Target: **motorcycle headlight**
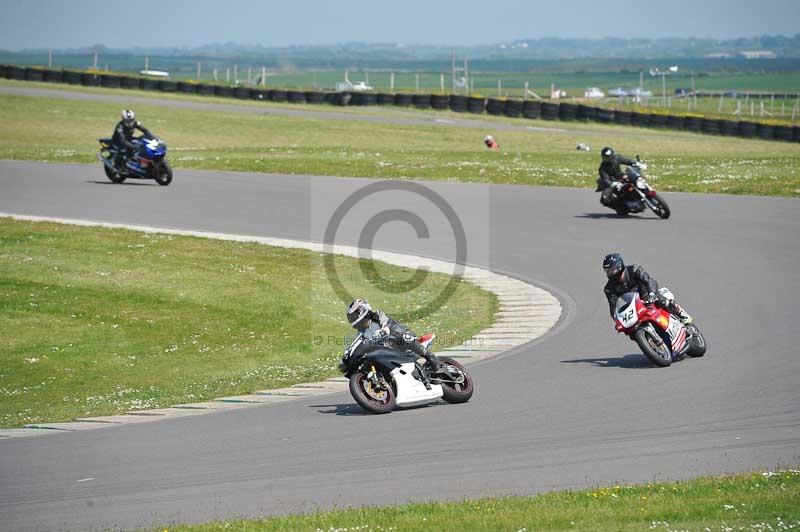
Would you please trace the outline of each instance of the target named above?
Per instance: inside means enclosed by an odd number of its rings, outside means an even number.
[[[637,188],[647,188],[647,184],[644,178],[640,177],[636,180],[636,184]]]

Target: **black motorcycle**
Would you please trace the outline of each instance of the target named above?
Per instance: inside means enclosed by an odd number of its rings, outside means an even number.
[[[647,181],[643,175],[647,165],[639,160],[637,155],[635,164],[628,167],[622,178],[618,181],[613,182],[610,186],[615,188],[610,197],[611,202],[606,206],[614,210],[621,216],[643,212],[647,208],[651,209],[656,215],[663,219],[670,218],[670,209],[666,202]]]
[[[132,154],[114,144],[110,138],[100,138],[101,149],[97,156],[103,164],[106,175],[112,183],[123,183],[127,178],[154,179],[159,185],[166,186],[170,184],[173,177],[172,170],[166,158],[167,145],[158,137],[139,137],[133,141],[138,145]]]

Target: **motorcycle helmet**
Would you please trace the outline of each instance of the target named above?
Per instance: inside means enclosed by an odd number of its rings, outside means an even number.
[[[601,157],[604,162],[609,162],[613,160],[615,153],[612,147],[603,147],[601,150]]]
[[[132,127],[136,124],[136,119],[135,115],[133,111],[128,109],[124,109],[121,114],[121,118],[123,123],[126,127]]]
[[[371,313],[372,309],[368,301],[363,299],[355,299],[347,307],[346,311],[348,323],[354,328],[358,330],[363,328]]]
[[[622,258],[619,253],[613,253],[605,256],[603,263],[603,268],[605,271],[608,278],[613,279],[619,277],[625,266]]]
[[[493,136],[489,135],[487,135],[484,140],[485,144],[488,145],[492,144],[494,141],[494,140]]]

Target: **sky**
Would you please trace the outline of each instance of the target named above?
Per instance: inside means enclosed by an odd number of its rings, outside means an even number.
[[[437,0],[250,0],[127,0],[0,0],[0,49],[10,50],[81,47],[100,44],[115,48],[142,47],[188,47],[232,41],[238,43],[271,46],[334,44],[349,41],[447,45],[495,44],[525,38],[562,37],[568,38],[637,37],[692,37],[724,39],[769,34],[793,35],[800,32],[800,0],[671,0],[667,2],[620,0]]]

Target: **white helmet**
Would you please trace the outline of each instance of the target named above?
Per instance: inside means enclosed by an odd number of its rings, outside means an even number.
[[[132,127],[135,125],[136,121],[135,113],[129,109],[124,109],[121,114],[121,118],[124,125],[128,127]]]
[[[367,316],[371,313],[372,309],[368,301],[363,299],[354,299],[346,309],[347,320],[351,326],[358,329],[365,324],[362,323]]]
[[[493,136],[489,135],[487,135],[484,140],[484,142],[488,144],[489,143],[494,142],[494,140]]]

